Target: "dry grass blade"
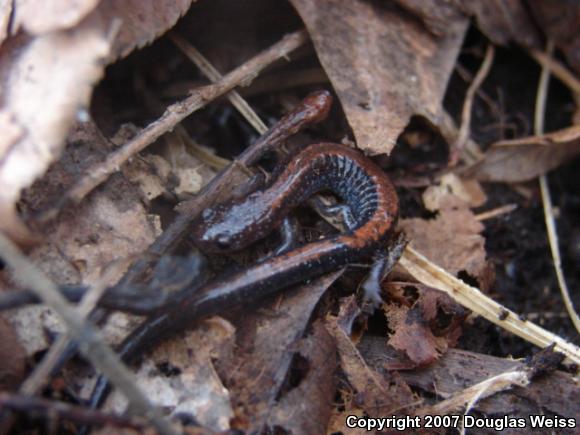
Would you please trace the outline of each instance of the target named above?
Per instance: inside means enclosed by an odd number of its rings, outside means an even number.
[[[580,81],[562,64],[544,52],[537,50],[530,50],[530,54],[543,68],[547,68],[551,73],[561,81],[573,92],[580,95]]]
[[[445,292],[460,304],[506,330],[542,348],[555,344],[555,350],[564,354],[569,362],[580,364],[580,348],[558,336],[529,321],[520,319],[515,313],[486,296],[478,289],[467,284],[447,272],[408,246],[400,261],[401,265],[420,282]]]
[[[417,414],[422,415],[430,414],[433,415],[445,415],[452,414],[465,407],[466,407],[465,413],[466,415],[476,402],[498,392],[506,390],[515,385],[525,387],[529,382],[529,378],[526,371],[516,370],[503,373],[489,378],[454,394],[450,397],[432,406],[426,407],[417,411]]]
[[[573,324],[577,331],[580,332],[580,319],[575,310],[564,275],[561,264],[561,259],[554,215],[548,180],[546,175],[542,174],[539,178],[545,220],[547,229],[550,248],[558,283],[566,309]],[[544,132],[544,127],[545,111],[550,73],[547,63],[542,63],[542,71],[538,85],[536,101],[534,127],[536,135],[541,136]],[[551,60],[554,47],[553,41],[548,41],[545,57]]]
[[[478,90],[490,71],[493,62],[495,50],[493,44],[489,43],[487,47],[484,59],[473,81],[468,88],[462,111],[461,124],[457,138],[454,144],[455,151],[458,155],[462,155],[466,144],[469,138],[470,134],[471,116],[474,98]]]

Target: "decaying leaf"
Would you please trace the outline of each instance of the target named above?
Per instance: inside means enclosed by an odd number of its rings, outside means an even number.
[[[414,16],[407,14],[388,2],[375,3],[358,0],[291,0],[307,26],[319,58],[337,93],[359,147],[372,154],[389,153],[393,147],[397,138],[413,115],[422,115],[436,123],[440,115],[441,104],[445,90],[468,25],[467,17],[456,10],[449,2],[439,1],[436,9],[428,9],[433,20],[440,20],[445,33],[435,36]],[[433,10],[438,11],[438,16],[433,16]]]
[[[0,0],[0,45],[4,40],[8,33],[8,27],[12,11],[13,4],[13,0]]]
[[[580,73],[580,34],[578,31],[578,24],[580,21],[580,3],[564,0],[527,0],[532,14],[539,25],[546,35],[555,42],[555,46],[563,51],[569,64],[574,68],[577,73]]]
[[[298,357],[295,361],[295,370],[300,371],[303,377],[298,386],[294,387],[283,396],[274,410],[269,422],[270,427],[283,428],[288,432],[307,433],[325,433],[334,404],[335,392],[335,372],[337,364],[336,351],[334,341],[319,321],[313,325],[313,333],[299,343],[298,350]],[[297,412],[297,410],[303,411],[308,410],[308,412]]]
[[[426,366],[433,362],[450,347],[454,346],[461,333],[461,324],[468,312],[464,309],[443,292],[421,285],[402,283],[388,283],[387,287],[391,302],[384,305],[384,309],[389,322],[389,328],[393,333],[388,340],[388,344],[395,349],[404,353],[410,364],[404,359],[390,361],[386,367],[391,368],[410,368]],[[418,296],[409,296],[416,292]]]
[[[443,176],[438,185],[429,186],[423,194],[423,202],[427,210],[434,211],[454,207],[462,207],[467,206],[471,208],[479,207],[485,203],[487,199],[485,193],[480,185],[476,180],[461,178],[451,172]]]
[[[423,370],[401,372],[401,376],[412,386],[433,394],[446,398],[458,391],[507,371],[525,369],[526,362],[509,358],[502,358],[451,348],[441,359]],[[538,414],[538,409],[570,418],[576,418],[580,413],[580,403],[575,399],[580,392],[580,386],[572,374],[556,371],[546,376],[540,377],[524,388],[517,386],[510,390],[476,402],[474,408],[489,415],[499,414],[522,415]],[[382,366],[381,353],[385,345],[374,339],[373,351],[365,354],[372,366]]]
[[[441,267],[453,274],[463,272],[478,280],[481,288],[487,288],[491,281],[490,276],[490,267],[486,260],[485,241],[481,234],[484,228],[483,224],[475,218],[474,214],[465,205],[461,207],[441,209],[436,218],[428,220],[419,218],[404,219],[400,222],[400,226],[405,232],[413,247]],[[454,206],[458,203],[453,201],[449,203]]]
[[[292,366],[296,352],[300,350],[299,343],[308,327],[310,318],[320,298],[342,271],[334,273],[324,276],[283,295],[281,302],[276,300],[265,305],[262,311],[270,309],[272,314],[268,315],[252,310],[244,311],[244,316],[237,324],[238,332],[237,349],[233,358],[227,361],[219,361],[218,370],[231,394],[236,415],[240,420],[239,425],[249,432],[265,427],[270,419],[284,421],[283,414],[277,414],[272,407],[285,396],[284,386],[291,375]],[[310,367],[315,371],[321,367]],[[314,373],[310,376],[319,376]]]
[[[25,362],[26,354],[25,350],[19,341],[13,327],[5,318],[0,316],[0,390],[11,390],[16,389],[24,377],[25,371]]]
[[[231,324],[221,318],[212,318],[204,322],[197,328],[162,344],[153,351],[151,356],[139,369],[137,373],[139,384],[145,391],[148,397],[158,405],[166,408],[174,415],[186,420],[194,419],[204,427],[214,431],[227,431],[230,427],[230,420],[233,416],[230,393],[224,386],[215,370],[213,360],[217,358],[225,358],[234,346],[235,330]],[[121,394],[115,393],[107,402],[106,409],[124,412],[127,402]]]
[[[98,191],[91,195],[77,207],[68,209],[55,221],[35,230],[43,238],[30,252],[31,259],[57,284],[76,284],[93,285],[99,281],[108,267],[118,262],[124,262],[145,250],[159,233],[158,217],[149,216],[141,200],[139,191],[121,175],[113,178]],[[62,157],[39,182],[25,192],[21,205],[25,214],[53,203],[60,197],[63,187],[70,185],[83,170],[105,154],[107,145],[100,136],[98,130],[92,123],[78,123],[69,137],[69,144]],[[9,313],[29,354],[47,347],[45,329],[54,332],[62,332],[59,322],[47,307],[36,306]],[[130,325],[120,319],[114,336],[122,335]]]
[[[412,393],[408,386],[396,376],[387,377],[367,365],[350,336],[353,322],[360,313],[353,296],[342,301],[338,317],[329,317],[326,322],[326,327],[329,332],[336,340],[340,362],[340,366],[353,390],[353,397],[347,408],[347,412],[352,413],[351,409],[361,409],[368,415],[372,417],[391,415],[397,410],[406,407],[415,401]]]
[[[486,154],[484,160],[473,166],[468,174],[482,181],[505,182],[519,182],[531,180],[557,167],[580,153],[580,126],[573,126],[565,129],[543,135],[498,142],[492,145]]]
[[[109,61],[125,56],[134,50],[150,43],[173,26],[177,21],[189,8],[193,0],[125,0],[121,2],[113,0],[101,0],[99,7],[95,12],[103,22],[110,23],[117,21],[120,29],[114,41]]]
[[[61,152],[66,135],[79,112],[88,106],[92,88],[101,75],[103,68],[102,61],[108,55],[110,42],[106,34],[96,22],[92,21],[70,31],[54,32],[35,38],[14,37],[4,42],[0,51],[0,118],[9,119],[21,133],[17,136],[0,136],[0,183],[3,187],[0,193],[0,227],[13,237],[21,241],[29,239],[29,235],[17,216],[15,206],[22,189],[29,186],[46,171],[47,167]]]
[[[0,48],[0,124],[9,123],[12,134],[0,136],[0,212],[0,228],[20,242],[30,242],[32,237],[17,215],[15,206],[21,191],[45,173],[48,167],[62,152],[65,138],[76,118],[85,118],[93,87],[102,75],[106,60],[110,61],[150,41],[173,25],[188,8],[192,0],[182,0],[178,5],[173,1],[129,1],[125,2],[87,0],[74,3],[74,8],[64,7],[62,2],[41,4],[39,9],[37,2],[18,1],[13,3],[14,28],[9,31],[14,34],[21,28],[31,33],[27,36],[21,32],[5,40]],[[0,16],[5,21],[8,6],[0,10]]]
[[[99,0],[78,0],[74,1],[66,0],[55,0],[47,2],[40,2],[28,0],[17,0],[15,2],[13,22],[10,30],[13,35],[22,30],[33,36],[38,36],[52,32],[71,28],[77,25],[93,11],[101,1]]]
[[[512,1],[508,0],[471,0],[469,1],[457,1],[458,5],[467,13],[475,16],[478,26],[483,33],[495,43],[501,45],[505,45],[513,40],[525,46],[539,46],[540,38],[529,12],[525,1],[517,0]]]

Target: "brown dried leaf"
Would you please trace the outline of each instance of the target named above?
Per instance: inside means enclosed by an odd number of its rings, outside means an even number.
[[[508,371],[517,370],[525,370],[526,362],[519,360],[507,359],[456,349],[450,349],[443,357],[432,365],[422,370],[402,372],[401,376],[413,386],[431,394],[436,394],[445,398],[475,384]],[[556,371],[549,375],[538,378],[524,388],[516,386],[512,389],[476,402],[473,408],[489,415],[500,414],[521,415],[538,414],[539,408],[568,418],[576,418],[580,413],[580,403],[576,398],[580,393],[580,385],[572,374]],[[380,358],[382,350],[379,343],[376,344],[372,365],[382,365]]]
[[[496,44],[505,45],[511,41],[515,41],[522,45],[529,47],[539,47],[541,39],[536,30],[534,22],[528,11],[526,3],[520,0],[471,0],[467,1],[457,0],[455,1],[468,15],[474,15],[477,21],[478,26],[485,35]]]
[[[468,209],[464,207],[458,208],[443,208],[435,219],[427,220],[418,218],[404,219],[400,222],[400,226],[405,232],[413,247],[441,267],[455,275],[462,271],[477,280],[482,288],[488,288],[490,281],[490,268],[486,260],[486,253],[484,247],[484,238],[480,235],[484,228],[483,224],[476,219],[474,214]]]
[[[159,221],[147,214],[137,189],[120,175],[112,178],[77,207],[67,209],[57,221],[37,230],[43,239],[30,253],[30,257],[56,284],[79,284],[92,285],[101,280],[104,270],[112,264],[125,261],[144,251],[159,233]],[[63,189],[74,181],[77,174],[105,153],[97,130],[91,123],[80,123],[71,135],[71,143],[62,157],[41,180],[25,193],[21,206],[28,213],[58,199]],[[19,332],[22,342],[30,353],[44,349],[47,344],[43,328],[60,332],[62,326],[46,307],[37,306],[11,312],[11,317]],[[127,320],[119,319],[121,323],[115,333],[122,334],[127,331]]]
[[[394,145],[397,138],[413,115],[423,115],[436,124],[440,113],[442,99],[468,24],[467,18],[448,2],[438,1],[429,12],[431,16],[430,28],[436,20],[444,31],[442,35],[435,36],[414,16],[386,2],[375,3],[358,0],[290,0],[307,26],[319,58],[338,95],[359,147],[372,154],[389,153]],[[423,11],[427,9],[417,5]]]
[[[336,351],[334,341],[320,322],[316,322],[313,327],[313,333],[300,342],[298,349],[299,355],[297,370],[303,372],[303,378],[297,386],[283,396],[274,410],[269,422],[271,427],[285,428],[287,432],[306,433],[325,433],[332,412],[335,393],[335,372],[337,364]],[[296,412],[307,408],[308,412]]]
[[[437,211],[441,209],[456,207],[463,207],[467,206],[471,208],[478,207],[482,205],[486,202],[487,198],[481,186],[476,180],[461,178],[451,172],[442,177],[438,185],[434,185],[427,188],[423,194],[423,201],[425,208],[431,211]]]
[[[0,45],[3,42],[8,34],[8,26],[10,22],[10,18],[12,14],[13,0],[0,0]]]
[[[392,302],[385,305],[384,309],[389,322],[389,329],[395,331],[387,343],[395,349],[403,352],[412,362],[410,367],[404,359],[400,361],[392,361],[387,368],[410,368],[426,366],[433,362],[450,347],[454,346],[461,333],[461,324],[467,313],[464,309],[443,292],[421,285],[402,283],[389,283],[387,287],[390,295],[397,295],[400,302]],[[409,288],[413,288],[419,293],[415,301],[408,301]]]
[[[361,408],[371,417],[383,416],[392,414],[394,410],[402,408],[414,402],[413,394],[406,384],[402,382],[397,378],[388,379],[382,374],[368,366],[351,339],[351,326],[354,320],[360,313],[353,296],[342,301],[338,317],[329,317],[326,322],[326,328],[336,341],[342,370],[345,374],[350,384],[356,393],[352,403],[347,406],[348,410]]]
[[[16,389],[24,377],[25,371],[25,363],[26,353],[19,341],[13,327],[5,318],[0,316],[0,390],[11,390]]]
[[[100,0],[77,0],[73,1],[67,0],[36,1],[32,0],[16,0],[14,3],[14,16],[11,33],[15,34],[21,29],[34,36],[41,35],[47,33],[71,28],[77,25],[99,4]]]
[[[578,32],[578,26],[580,22],[580,3],[564,0],[527,0],[527,4],[542,31],[551,39],[555,42],[556,47],[562,50],[566,56],[568,62],[577,73],[580,74],[580,32]]]
[[[235,339],[235,329],[229,322],[217,317],[204,321],[199,327],[183,336],[171,339],[156,347],[151,356],[140,367],[137,374],[139,384],[149,399],[157,405],[168,409],[173,416],[179,415],[194,417],[203,427],[216,432],[230,430],[230,420],[234,416],[230,401],[230,393],[223,385],[214,367],[213,360],[233,348]],[[107,402],[107,409],[122,413],[125,409],[127,404],[125,398],[117,391]]]
[[[531,180],[557,167],[580,153],[580,126],[574,126],[540,136],[534,136],[518,139],[497,142],[486,152],[484,160],[471,167],[468,174],[482,181],[507,182],[519,182]]]
[[[262,309],[269,311],[267,315],[254,311],[245,313],[237,324],[238,332],[238,345],[235,356],[228,361],[219,361],[218,370],[230,391],[236,415],[242,420],[246,432],[260,431],[272,417],[273,407],[283,394],[282,390],[289,375],[299,341],[305,333],[314,310],[321,297],[327,289],[343,271],[339,271],[324,276],[283,295],[270,302]]]
[[[93,87],[102,74],[106,59],[112,60],[150,42],[173,25],[189,7],[191,0],[171,1],[151,1],[133,0],[121,2],[110,0],[84,0],[65,7],[60,3],[24,1],[14,3],[14,33],[20,26],[35,36],[19,33],[4,42],[0,54],[0,120],[2,124],[11,123],[14,134],[0,136],[0,195],[0,229],[6,231],[12,238],[21,242],[30,242],[32,237],[18,217],[15,206],[22,189],[30,186],[62,152],[64,140],[76,117],[85,117]],[[7,8],[5,4],[0,15],[5,20]]]
[[[44,173],[49,165],[61,152],[64,139],[80,109],[88,105],[92,87],[101,75],[103,67],[102,60],[109,54],[109,40],[95,20],[89,20],[73,30],[54,32],[35,38],[20,36],[5,41],[0,52],[0,119],[8,119],[21,135],[0,136],[0,216],[0,228],[8,232],[11,237],[23,241],[30,238],[16,215],[15,205],[22,189],[31,185],[33,181]]]
[[[178,19],[186,13],[193,0],[125,0],[121,2],[114,0],[102,0],[95,12],[104,23],[113,23],[117,21],[120,27],[113,44],[110,61],[127,55],[134,50],[150,43],[169,29],[174,26]]]

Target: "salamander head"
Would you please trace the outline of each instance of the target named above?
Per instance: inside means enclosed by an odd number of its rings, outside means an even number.
[[[217,253],[223,253],[241,250],[261,237],[260,231],[256,231],[256,214],[257,208],[245,202],[236,204],[221,204],[205,210],[196,220],[193,227],[193,240],[197,247],[204,252]]]

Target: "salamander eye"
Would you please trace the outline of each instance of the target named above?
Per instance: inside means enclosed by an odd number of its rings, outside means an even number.
[[[206,208],[202,213],[202,217],[204,220],[208,220],[213,218],[215,214],[215,212],[213,208]]]
[[[226,238],[218,238],[216,241],[216,246],[222,250],[228,250],[231,246],[231,242]]]

